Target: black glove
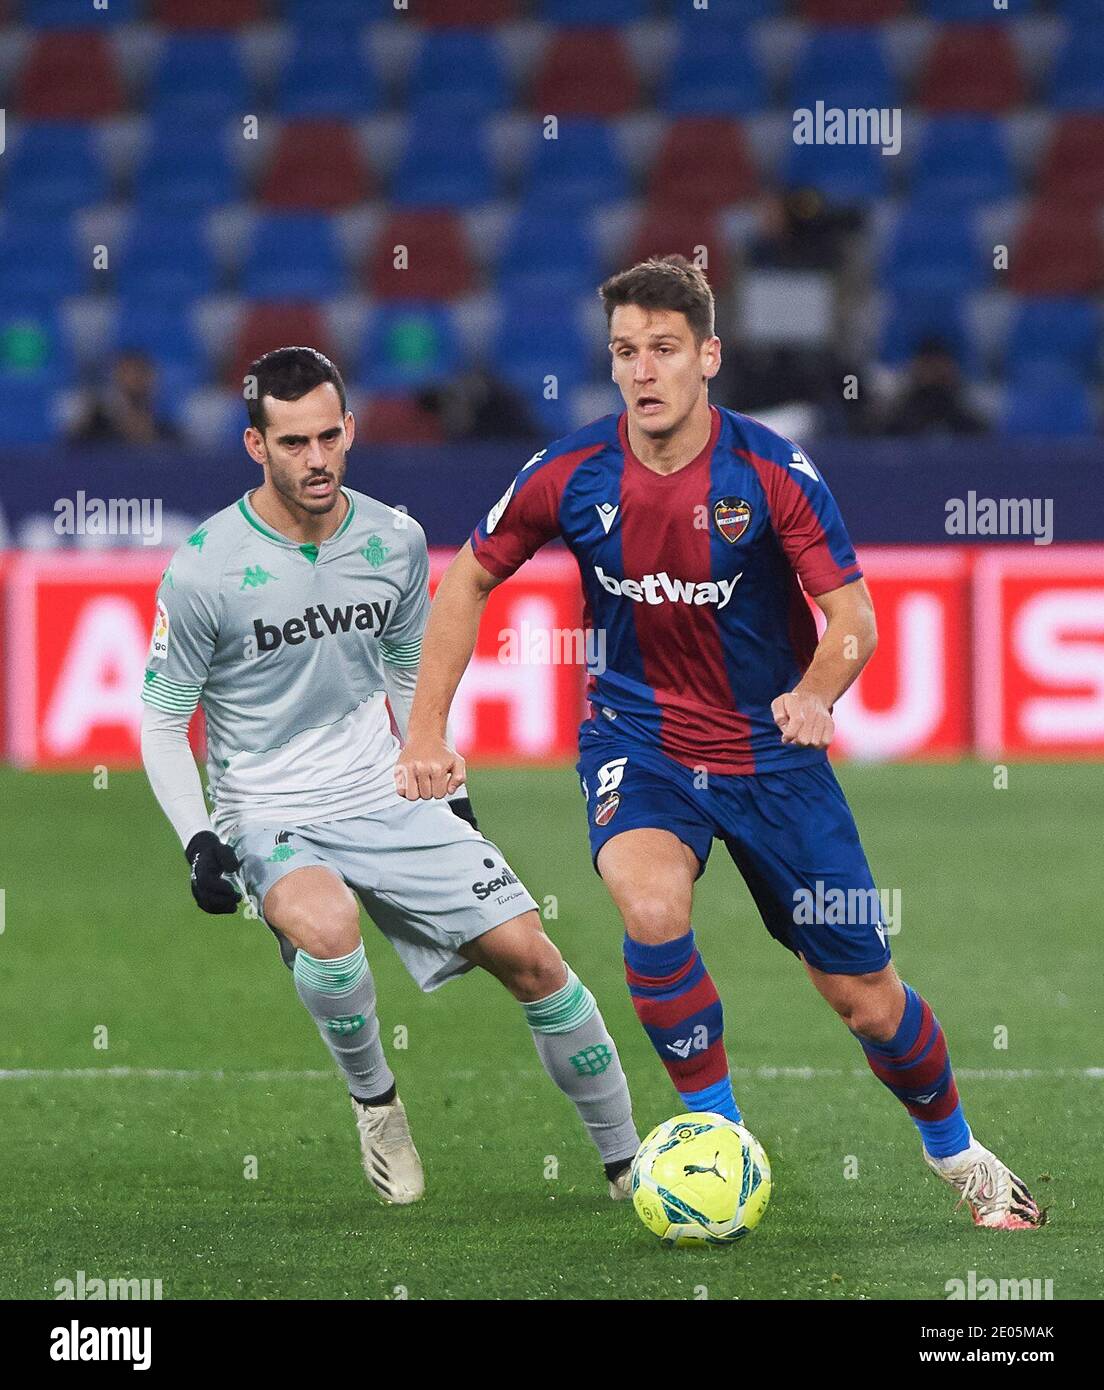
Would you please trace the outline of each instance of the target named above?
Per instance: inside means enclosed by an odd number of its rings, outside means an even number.
[[[477,832],[479,829],[471,803],[470,798],[467,796],[446,802],[454,814],[471,825]]]
[[[197,833],[190,841],[185,852],[191,867],[191,891],[200,908],[210,914],[233,914],[242,895],[223,877],[224,873],[236,871],[241,865],[233,849],[219,840],[210,830]]]

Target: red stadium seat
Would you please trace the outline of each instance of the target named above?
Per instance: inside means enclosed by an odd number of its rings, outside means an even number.
[[[745,201],[758,191],[758,176],[748,152],[741,125],[732,119],[702,117],[680,119],[672,124],[652,168],[648,184],[649,205],[700,211],[712,211],[729,204]]]
[[[613,116],[623,114],[636,106],[639,96],[638,79],[617,30],[598,28],[565,28],[558,31],[546,50],[533,82],[531,108],[539,114],[553,113],[559,116]]]
[[[1030,212],[1009,252],[1010,287],[1020,294],[1040,296],[1091,295],[1104,291],[1104,241],[1097,226],[1095,210],[1087,204],[1058,205],[1048,203],[1036,205]]]
[[[837,24],[857,26],[900,18],[908,13],[907,0],[800,0],[799,13],[804,19],[819,24]]]
[[[417,21],[428,25],[469,27],[495,24],[518,18],[518,0],[463,0],[462,4],[454,0],[417,0]]]
[[[154,11],[155,18],[164,25],[176,28],[203,29],[224,29],[257,22],[263,18],[261,0],[157,0]]]
[[[350,206],[371,195],[370,177],[351,126],[341,121],[303,120],[288,123],[281,132],[273,159],[261,185],[258,197],[268,206],[282,210],[313,209],[332,211]]]
[[[717,293],[726,289],[730,274],[729,256],[714,219],[710,214],[677,209],[660,208],[646,211],[633,239],[625,263],[630,264],[649,257],[681,253],[704,270]],[[704,246],[707,253],[707,263],[703,263],[697,249]]]
[[[310,346],[332,357],[323,316],[315,305],[299,302],[283,303],[255,303],[248,306],[240,325],[227,368],[227,382],[233,389],[241,390],[243,377],[249,364],[264,353],[282,346]]]
[[[1079,202],[1099,208],[1104,202],[1104,115],[1083,113],[1065,117],[1057,128],[1043,161],[1039,178],[1040,192],[1047,200],[1065,204]]]
[[[77,120],[92,119],[118,114],[125,106],[124,90],[115,66],[113,52],[103,34],[86,31],[51,31],[38,35],[17,80],[14,106],[26,118]]]
[[[368,400],[359,424],[365,438],[373,444],[439,444],[444,442],[444,435],[437,417],[417,404],[416,400],[406,397],[390,397],[376,396]]]
[[[366,288],[371,295],[386,299],[444,300],[468,293],[475,277],[465,229],[460,219],[451,210],[412,210],[391,215],[381,230],[365,268]],[[397,269],[395,263],[395,246],[406,246],[407,264],[405,269]]]
[[[1005,25],[948,25],[942,30],[924,62],[917,97],[922,107],[931,112],[996,113],[1022,106],[1026,95],[1026,85],[1015,47]]]

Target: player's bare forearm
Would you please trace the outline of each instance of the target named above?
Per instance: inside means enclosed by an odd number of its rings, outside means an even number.
[[[854,681],[876,649],[877,633],[873,607],[865,581],[861,580],[818,596],[816,600],[828,621],[809,667],[793,691],[782,694],[772,704],[772,711],[782,733],[783,742],[805,747],[827,748],[834,734],[833,705]]]
[[[464,762],[446,743],[447,718],[459,683],[472,657],[486,598],[498,582],[475,558],[469,545],[465,545],[453,560],[438,586],[423,638],[421,662],[405,742],[396,767],[396,786],[406,799],[439,798],[453,792],[464,780]]]

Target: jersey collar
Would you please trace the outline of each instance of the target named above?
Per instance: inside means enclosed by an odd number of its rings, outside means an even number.
[[[709,436],[703,449],[687,464],[673,473],[661,474],[643,464],[635,455],[629,443],[627,427],[627,412],[623,412],[618,421],[618,429],[619,441],[627,464],[631,467],[644,472],[657,485],[665,485],[695,469],[700,467],[711,458],[719,438],[721,426],[721,415],[716,406],[710,405],[712,423]]]
[[[355,502],[351,493],[343,486],[341,490],[348,503],[347,514],[333,535],[316,546],[312,544],[306,546],[274,530],[261,519],[250,502],[250,493],[245,494],[238,502],[238,510],[250,526],[269,541],[285,548],[304,551],[313,550],[316,556],[326,547],[343,535],[351,525],[355,512]]]

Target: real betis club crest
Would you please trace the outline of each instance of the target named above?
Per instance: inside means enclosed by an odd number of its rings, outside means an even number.
[[[384,545],[380,537],[373,535],[368,541],[366,546],[360,552],[373,568],[379,568],[389,552],[389,548]]]

